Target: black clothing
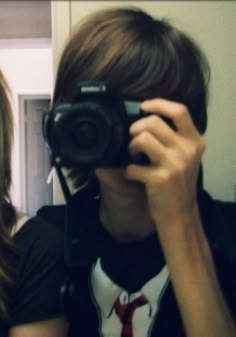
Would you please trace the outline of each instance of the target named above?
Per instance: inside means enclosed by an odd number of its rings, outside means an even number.
[[[76,337],[80,336],[87,337],[121,337],[121,324],[115,312],[114,297],[116,293],[124,303],[131,303],[132,298],[136,297],[141,293],[150,296],[156,288],[159,293],[155,300],[156,304],[148,304],[140,309],[145,317],[143,323],[138,313],[134,320],[135,324],[131,323],[127,329],[133,329],[133,337],[185,337],[183,326],[169,276],[165,272],[165,262],[156,233],[140,242],[128,243],[117,242],[103,227],[99,222],[98,217],[99,200],[88,204],[86,198],[73,209],[69,220],[77,222],[78,233],[79,237],[78,254],[80,258],[79,265],[74,271],[75,286],[73,290],[73,298],[68,308],[71,322],[71,329],[70,336]],[[236,279],[235,275],[236,263],[236,204],[215,201],[205,192],[201,192],[199,203],[203,225],[212,251],[216,270],[222,289],[229,307],[234,317],[236,318]],[[48,210],[52,221],[54,216],[49,209],[44,209],[41,214],[46,214]],[[63,219],[63,207],[57,209]],[[143,329],[147,332],[141,334],[139,329]],[[87,211],[87,221],[85,215]],[[113,327],[116,331],[112,331]]]
[[[62,316],[63,312],[60,301],[59,290],[64,281],[65,275],[65,268],[63,262],[63,239],[62,234],[55,225],[49,224],[37,217],[28,220],[13,237],[17,249],[15,253],[10,257],[10,261],[15,271],[14,287],[10,291],[10,322],[6,322],[0,321],[0,337],[8,337],[8,331],[11,326],[49,319]]]

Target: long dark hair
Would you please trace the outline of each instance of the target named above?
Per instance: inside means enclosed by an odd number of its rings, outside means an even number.
[[[10,101],[10,92],[5,77],[0,70],[0,318],[4,319],[8,318],[8,287],[11,285],[13,277],[13,272],[8,261],[8,257],[11,251],[13,251],[13,243],[11,237],[11,230],[16,221],[16,212],[14,207],[11,202],[10,196],[11,178],[11,160],[13,137],[13,116]]]
[[[124,7],[126,8],[111,8],[100,10],[85,18],[79,25],[65,47],[59,65],[54,93],[53,104],[71,99],[77,81],[89,81],[93,80],[108,81],[127,99],[136,99],[140,100],[157,97],[161,97],[183,103],[188,107],[196,127],[201,133],[205,132],[207,124],[207,104],[209,73],[209,67],[205,56],[196,43],[185,34],[171,25],[165,20],[159,20],[152,17],[140,9]]]

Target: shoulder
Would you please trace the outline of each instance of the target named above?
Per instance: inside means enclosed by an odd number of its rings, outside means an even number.
[[[220,208],[228,224],[230,225],[236,239],[236,202],[231,202],[216,200],[215,202],[216,206]]]
[[[27,266],[35,267],[39,264],[47,267],[47,262],[56,265],[58,261],[62,262],[63,254],[63,235],[61,231],[54,225],[41,220],[37,217],[29,218],[14,236],[13,238],[16,248],[16,255],[12,262],[13,265],[17,263],[17,268],[18,274],[26,271]]]
[[[13,237],[16,248],[16,252],[10,261],[15,271],[15,281],[11,296],[11,308],[12,325],[20,324],[42,320],[45,320],[62,315],[62,309],[60,305],[60,300],[59,296],[60,288],[65,278],[65,269],[63,261],[63,235],[55,226],[39,219],[38,216],[27,220],[26,222]]]
[[[207,191],[203,190],[202,190],[200,194],[199,193],[200,205],[203,209],[204,207],[204,211],[209,213],[217,211],[216,210],[216,208],[220,209],[227,218],[236,223],[236,218],[235,220],[236,212],[236,202],[231,201],[227,201],[216,199],[210,195]]]
[[[44,239],[44,243],[52,238],[56,239],[56,242],[61,241],[63,234],[62,236],[62,231],[59,230],[55,225],[44,220],[36,216],[31,218],[26,218],[26,220],[22,226],[20,226],[20,228],[15,234],[13,237],[14,242],[18,245],[20,245],[22,241],[23,242],[28,246],[32,244],[34,242],[41,242],[42,236]],[[30,238],[29,236],[30,233]]]
[[[230,255],[236,261],[236,202],[216,200],[211,197],[207,192],[203,191],[200,197],[200,206],[201,214],[205,230],[209,240],[213,245],[222,247],[228,255]]]
[[[215,200],[208,194],[205,192],[201,201],[201,208],[204,226],[212,251],[215,264],[216,270],[223,292],[234,317],[236,317],[236,291],[235,293],[236,281],[235,273],[236,267],[236,202]]]

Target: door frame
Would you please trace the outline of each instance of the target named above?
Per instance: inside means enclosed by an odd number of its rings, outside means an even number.
[[[20,153],[20,176],[21,180],[20,185],[20,195],[21,211],[26,212],[27,201],[26,198],[26,144],[26,140],[25,119],[25,102],[28,100],[42,100],[46,99],[51,100],[51,95],[49,94],[19,94],[18,96],[19,112],[19,143],[20,149],[19,147]]]

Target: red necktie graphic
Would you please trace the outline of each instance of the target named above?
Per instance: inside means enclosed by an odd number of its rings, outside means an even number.
[[[122,328],[121,337],[133,337],[133,332],[132,321],[135,310],[139,307],[144,305],[148,303],[148,302],[144,295],[140,295],[140,296],[131,302],[126,304],[122,304],[121,305],[119,297],[116,301],[114,305],[115,311],[120,320],[123,325]]]

